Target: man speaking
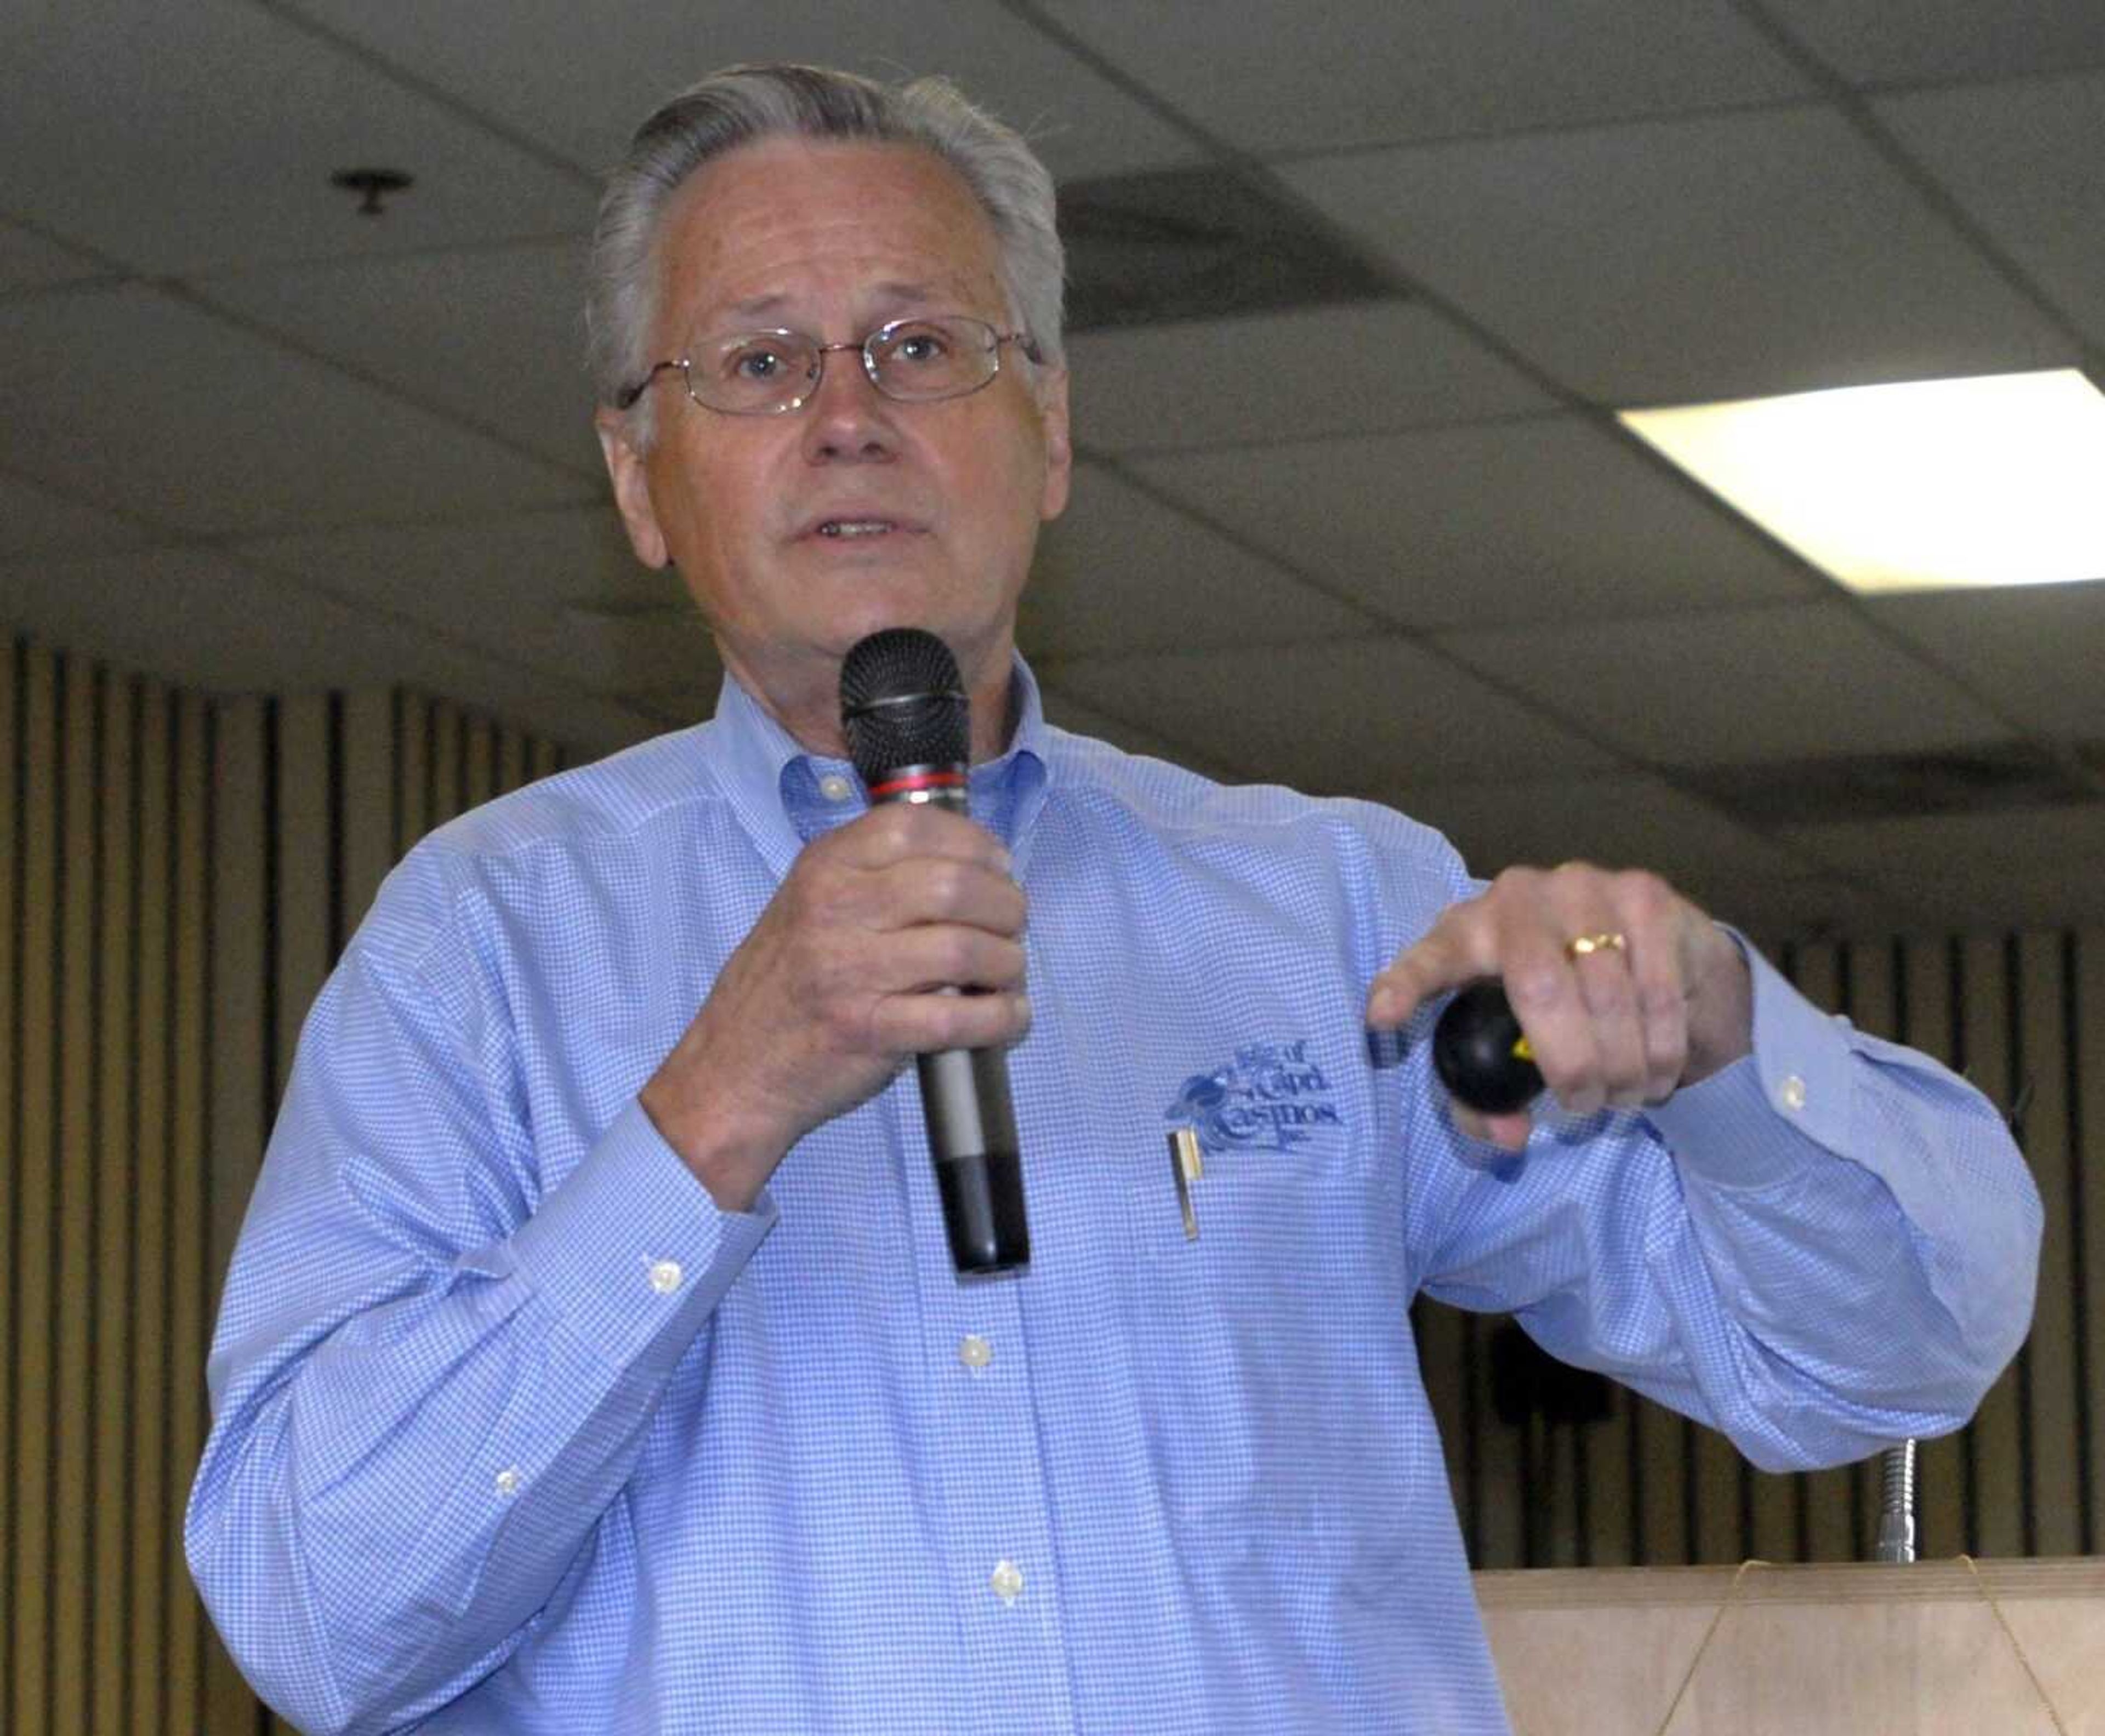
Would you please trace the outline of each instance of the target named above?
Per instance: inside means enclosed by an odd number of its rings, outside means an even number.
[[[742,67],[704,81],[646,120],[602,202],[589,310],[608,471],[638,557],[679,570],[730,672],[715,719],[501,799],[425,839],[391,877],[313,1011],[229,1278],[209,1370],[216,1417],[186,1523],[190,1563],[229,1647],[266,1698],[311,1732],[552,1733],[1388,1731],[1485,1736],[1506,1729],[1408,1323],[1415,1295],[1515,1314],[1544,1346],[1718,1428],[1765,1468],[1829,1465],[1963,1422],[2027,1330],[2041,1216],[2028,1176],[1991,1106],[1939,1066],[1820,1015],[1732,934],[1652,876],[1572,864],[1476,882],[1437,835],[1375,806],[1215,783],[1049,726],[1012,633],[1039,526],[1065,506],[1072,465],[1052,183],[1024,143],[937,81],[889,89],[833,71]],[[969,816],[940,802],[868,801],[842,736],[841,666],[868,635],[908,627],[949,647],[969,719]],[[1004,1048],[1028,1209],[1028,1265],[961,1279],[947,1234],[912,1056]],[[1491,1118],[1455,1109],[1430,1073],[1427,1021],[1444,990],[1501,978],[1555,1101]]]

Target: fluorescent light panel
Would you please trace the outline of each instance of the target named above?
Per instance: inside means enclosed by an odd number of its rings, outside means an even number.
[[[1683,470],[1847,587],[1861,592],[2058,582],[2105,578],[2105,398],[2079,369],[1834,390],[1768,399],[1620,413],[1622,423]]]

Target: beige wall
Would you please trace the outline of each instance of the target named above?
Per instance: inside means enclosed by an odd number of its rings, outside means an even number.
[[[267,1729],[203,1622],[181,1560],[177,1523],[207,1422],[202,1361],[214,1301],[301,1020],[344,935],[405,843],[462,809],[559,767],[559,750],[415,694],[207,698],[20,642],[0,647],[0,1725],[12,1731],[182,1736]],[[2097,1548],[2105,1329],[2105,932],[1827,943],[1777,950],[1816,999],[1963,1064],[2002,1102],[2031,1079],[2026,1143],[2050,1212],[2040,1317],[2030,1347],[1965,1435],[1924,1452],[1925,1553],[2069,1554]],[[1425,1363],[1474,1558],[1478,1566],[1847,1559],[1861,1555],[1877,1490],[1861,1469],[1790,1478],[1754,1474],[1723,1443],[1619,1390],[1610,1420],[1580,1429],[1503,1426],[1490,1415],[1485,1346],[1495,1324],[1425,1304],[1418,1311]]]

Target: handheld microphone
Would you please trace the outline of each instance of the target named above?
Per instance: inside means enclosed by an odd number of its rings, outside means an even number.
[[[851,649],[843,663],[839,683],[843,729],[851,757],[874,804],[892,801],[929,803],[968,814],[969,704],[953,654],[938,637],[921,629],[901,627],[868,635]],[[929,1143],[954,1265],[961,1276],[990,1274],[1026,1266],[1029,1245],[1019,1149],[1004,1059],[998,1049],[927,1052],[916,1057]]]

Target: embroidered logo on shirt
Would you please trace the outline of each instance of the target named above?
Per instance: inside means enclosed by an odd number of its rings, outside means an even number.
[[[1316,1128],[1343,1125],[1330,1085],[1320,1066],[1309,1055],[1306,1038],[1282,1042],[1257,1042],[1237,1048],[1232,1062],[1186,1080],[1175,1102],[1165,1112],[1165,1119],[1191,1125],[1207,1154],[1257,1149],[1285,1151],[1308,1142]]]

